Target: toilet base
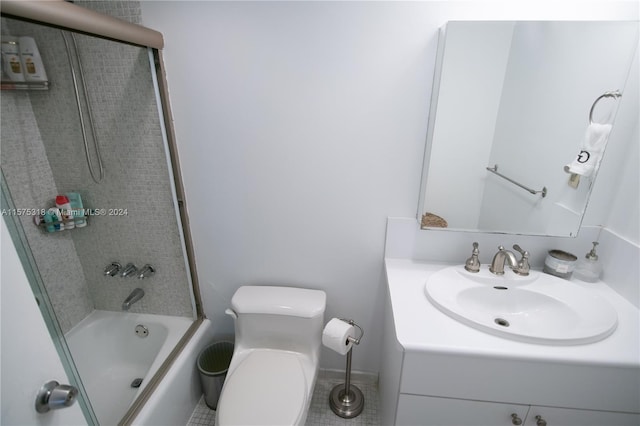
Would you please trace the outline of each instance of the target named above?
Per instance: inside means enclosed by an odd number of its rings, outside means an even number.
[[[330,407],[335,414],[343,418],[352,418],[358,416],[363,411],[364,405],[364,396],[361,390],[354,385],[350,385],[348,395],[345,391],[345,384],[339,384],[332,389],[329,398]]]

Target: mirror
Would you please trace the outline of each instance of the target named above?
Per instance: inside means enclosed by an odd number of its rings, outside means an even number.
[[[434,228],[533,235],[576,236],[581,223],[614,118],[620,94],[624,97],[624,89],[638,42],[638,22],[503,21],[497,22],[468,22],[448,22],[440,35],[427,137],[419,217],[423,229]],[[591,169],[578,169],[588,156]]]

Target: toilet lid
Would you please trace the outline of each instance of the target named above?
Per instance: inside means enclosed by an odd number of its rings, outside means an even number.
[[[288,352],[271,350],[258,350],[250,353],[238,366],[226,380],[218,408],[217,419],[219,425],[294,425],[299,418],[305,405],[306,391],[306,382],[300,361],[296,355]]]

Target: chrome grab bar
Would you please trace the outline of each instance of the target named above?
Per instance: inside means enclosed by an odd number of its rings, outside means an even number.
[[[496,163],[493,168],[489,167],[486,167],[486,171],[487,170],[518,186],[524,189],[530,193],[535,195],[536,194],[541,193],[542,197],[546,197],[547,193],[547,188],[543,186],[542,190],[537,191],[529,188],[498,172],[498,166]]]

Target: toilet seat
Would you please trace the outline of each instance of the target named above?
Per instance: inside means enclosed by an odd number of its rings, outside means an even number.
[[[218,425],[296,425],[306,407],[306,381],[301,363],[298,357],[295,353],[273,350],[254,350],[248,354],[226,379],[218,407],[217,420]]]

